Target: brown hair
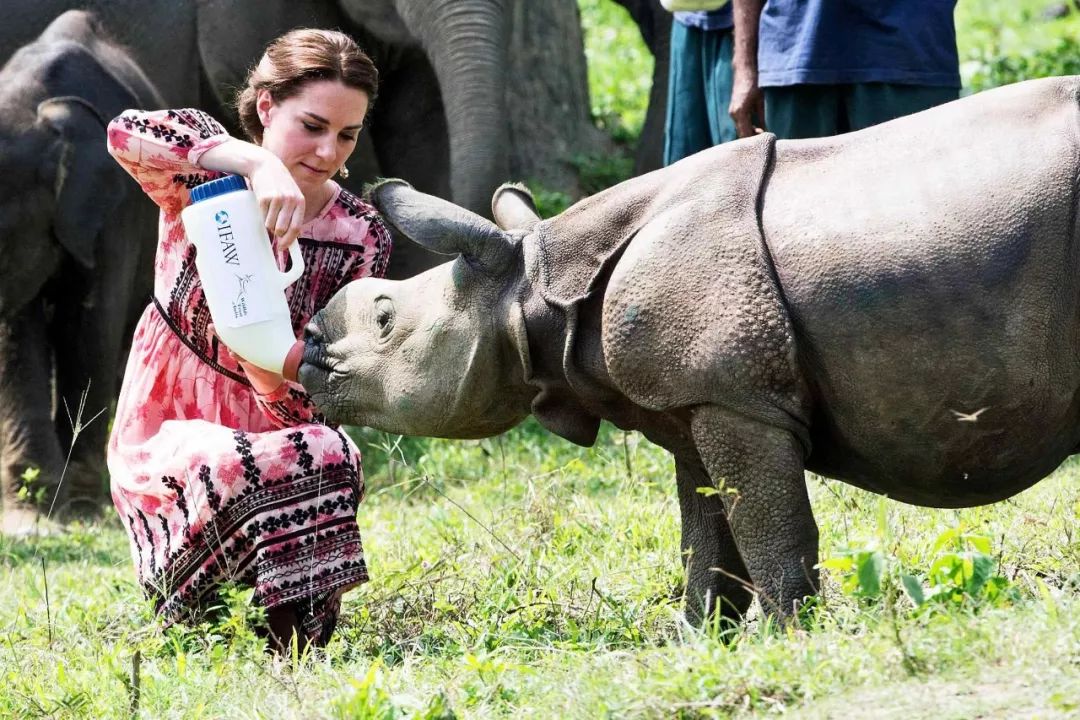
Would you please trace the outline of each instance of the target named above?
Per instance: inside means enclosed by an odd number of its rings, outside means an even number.
[[[256,143],[262,144],[263,128],[256,109],[258,92],[266,88],[275,102],[280,102],[298,94],[306,83],[317,80],[337,80],[345,85],[365,92],[373,104],[377,92],[378,73],[370,58],[362,51],[351,37],[338,31],[305,28],[290,31],[270,43],[260,61],[249,73],[245,87],[238,93],[235,105],[243,131]]]

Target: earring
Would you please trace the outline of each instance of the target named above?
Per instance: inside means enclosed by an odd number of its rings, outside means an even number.
[[[349,175],[350,175],[349,171],[347,167],[343,165],[339,170],[339,174],[342,179],[348,179]]]

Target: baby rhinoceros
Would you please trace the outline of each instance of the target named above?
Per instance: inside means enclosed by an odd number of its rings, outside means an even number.
[[[524,191],[504,185],[494,197],[496,225],[395,180],[377,185],[370,196],[397,234],[458,258],[405,282],[363,279],[341,291],[309,327],[301,380],[330,418],[409,435],[473,438],[498,434],[532,413],[547,429],[578,444],[592,444],[601,418],[642,433],[674,454],[688,577],[688,615],[695,621],[716,610],[735,618],[747,611],[753,587],[766,611],[784,617],[818,588],[818,535],[803,476],[806,469],[912,504],[953,508],[1000,501],[1037,482],[1077,449],[1080,427],[1080,248],[1077,243],[1077,185],[1080,168],[1080,77],[1033,80],[980,94],[859,132],[820,140],[779,141],[767,134],[716,147],[588,198],[555,217],[540,221]],[[721,484],[724,493],[697,492]]]

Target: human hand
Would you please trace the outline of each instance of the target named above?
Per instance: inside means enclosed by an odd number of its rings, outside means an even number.
[[[275,240],[277,249],[286,250],[298,238],[303,223],[305,211],[305,198],[288,170],[279,158],[267,151],[249,175],[250,184],[265,218],[266,229]]]
[[[765,131],[764,120],[765,115],[764,106],[764,95],[758,85],[756,72],[751,70],[740,71],[737,67],[734,72],[732,95],[728,113],[735,122],[738,138],[748,137]],[[754,119],[761,123],[760,128],[754,125]]]
[[[283,375],[256,366],[235,353],[218,336],[220,346],[225,354],[236,362],[241,368],[255,392],[261,395],[270,395],[279,389],[285,381]],[[212,335],[217,335],[215,326],[212,322],[207,328]]]

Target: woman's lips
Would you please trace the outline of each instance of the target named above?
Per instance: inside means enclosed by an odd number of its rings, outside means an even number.
[[[301,162],[300,166],[312,174],[319,175],[324,175],[328,172],[324,170],[320,170]]]

